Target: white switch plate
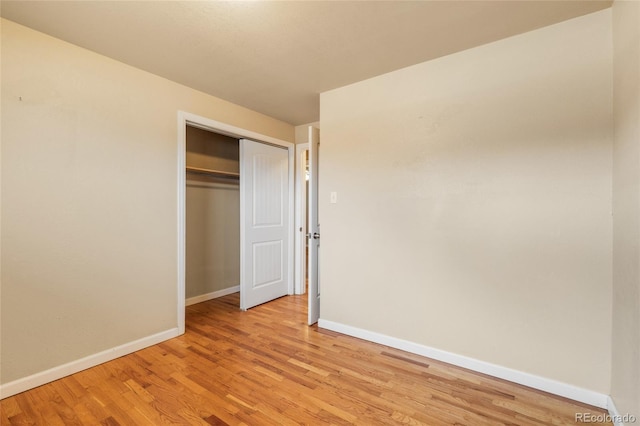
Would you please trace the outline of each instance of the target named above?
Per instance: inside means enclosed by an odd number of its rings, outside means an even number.
[[[330,203],[334,204],[337,203],[337,192],[331,192],[330,195]]]

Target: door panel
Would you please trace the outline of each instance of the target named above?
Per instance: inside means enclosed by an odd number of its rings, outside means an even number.
[[[241,184],[240,188],[241,210],[241,309],[245,310],[287,294],[289,286],[289,262],[287,250],[289,237],[289,161],[287,149],[242,139],[240,145]]]
[[[309,226],[309,273],[308,277],[309,281],[308,310],[308,324],[311,325],[318,321],[320,312],[320,289],[319,264],[320,230],[318,215],[318,181],[319,147],[319,129],[309,126],[309,202],[308,206]]]
[[[283,262],[283,246],[282,241],[270,241],[266,242],[259,242],[253,243],[253,288],[257,288],[274,284],[283,281],[283,272],[282,268]]]

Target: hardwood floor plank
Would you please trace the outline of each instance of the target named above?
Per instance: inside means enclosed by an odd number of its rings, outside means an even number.
[[[185,335],[0,401],[0,426],[27,425],[234,425],[430,425],[511,425],[526,426],[549,425],[575,425],[575,413],[605,414],[603,410],[399,350],[306,325],[306,296],[285,297],[244,312],[239,310],[238,293],[187,307]]]
[[[22,413],[22,411],[17,403],[17,399],[13,398],[7,398],[5,404],[3,399],[1,414],[3,418],[8,418],[16,416]]]

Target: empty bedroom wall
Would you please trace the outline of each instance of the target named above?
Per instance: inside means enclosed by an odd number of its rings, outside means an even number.
[[[610,391],[612,251],[612,59],[611,10],[606,10],[413,66],[321,94],[320,221],[322,226],[321,271],[323,291],[320,319],[404,340],[605,394]],[[331,191],[337,192],[337,204],[330,204]]]
[[[178,232],[177,219],[178,145],[177,112],[181,110],[288,141],[294,141],[293,126],[118,62],[3,19],[1,31],[2,66],[1,169],[2,176],[1,231],[1,381],[2,385],[168,330],[177,330],[177,262]]]
[[[613,299],[612,384],[611,395],[620,414],[632,414],[640,419],[640,3],[633,1],[615,1],[613,7],[614,74],[614,128],[613,171]]]

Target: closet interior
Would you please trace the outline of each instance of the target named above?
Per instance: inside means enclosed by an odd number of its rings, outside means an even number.
[[[186,306],[239,291],[240,277],[240,212],[239,171],[239,139],[219,134],[187,125],[186,132],[186,267],[185,273]]]

